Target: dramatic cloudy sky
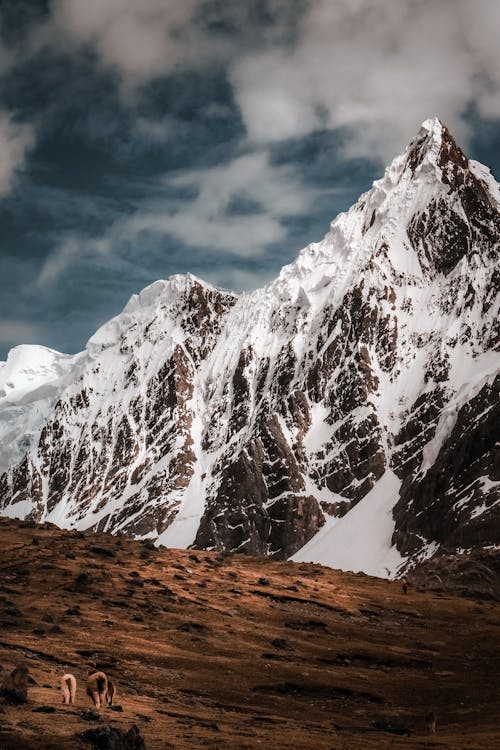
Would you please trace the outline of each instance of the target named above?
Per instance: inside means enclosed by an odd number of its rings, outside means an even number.
[[[252,289],[266,282],[309,241],[321,239],[334,215],[349,206],[383,170],[383,166],[415,135],[422,120],[436,114],[446,122],[470,156],[485,162],[500,176],[500,1],[490,0],[0,0],[0,359],[16,343],[38,343],[75,353],[99,325],[119,311],[130,295],[154,280],[187,270],[226,288]]]

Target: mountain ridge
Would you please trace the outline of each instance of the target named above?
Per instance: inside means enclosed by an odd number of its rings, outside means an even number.
[[[393,505],[385,508],[396,528],[377,542],[382,556],[368,572],[385,575],[384,548],[396,567],[406,559],[417,560],[447,546],[447,528],[437,528],[432,511],[424,529],[411,510],[413,504],[424,507],[436,505],[428,490],[446,495],[452,478],[444,447],[464,407],[478,398],[490,416],[478,426],[489,424],[479,464],[462,470],[478,479],[470,502],[456,508],[464,482],[441,502],[448,527],[457,514],[473,531],[473,545],[495,543],[498,494],[491,424],[497,390],[498,304],[495,262],[500,234],[498,187],[485,167],[467,160],[439,119],[425,121],[417,137],[350,210],[336,217],[323,241],[309,245],[264,288],[237,296],[187,275],[156,282],[131,299],[123,311],[96,332],[83,352],[68,364],[75,377],[68,385],[66,372],[42,406],[36,398],[27,411],[9,399],[4,380],[0,430],[18,428],[17,466],[13,447],[4,462],[9,466],[0,479],[2,513],[23,512],[64,525],[120,531],[154,538],[169,546],[217,547],[288,558],[326,526],[337,525],[337,537],[351,510],[374,490],[386,472],[395,472]],[[437,459],[446,480],[441,491],[430,480]],[[335,550],[317,561],[335,565]],[[481,523],[469,516],[484,505]],[[485,490],[484,476],[494,485]],[[474,429],[466,440],[474,443]],[[428,321],[419,311],[429,310]]]

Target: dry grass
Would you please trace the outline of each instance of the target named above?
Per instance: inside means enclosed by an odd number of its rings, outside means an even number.
[[[400,584],[309,565],[277,562],[237,556],[219,562],[213,553],[152,549],[141,543],[104,535],[82,535],[0,519],[0,662],[4,673],[25,660],[36,683],[29,690],[29,703],[22,705],[1,704],[0,748],[72,750],[87,747],[76,735],[90,727],[105,724],[125,729],[137,724],[149,750],[172,748],[299,750],[368,750],[372,748],[434,748],[488,750],[500,746],[498,687],[500,604],[411,591],[405,597]],[[83,686],[88,672],[96,668],[104,669],[118,686],[117,702],[124,711],[102,710],[96,721],[84,717],[92,706]],[[78,680],[77,706],[62,706],[58,680],[64,671],[73,672]],[[423,716],[432,708],[438,717],[437,735],[428,737]],[[42,707],[54,707],[54,713],[39,713]]]

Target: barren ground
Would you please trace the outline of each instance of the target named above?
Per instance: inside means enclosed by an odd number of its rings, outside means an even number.
[[[493,601],[476,601],[440,593],[410,591],[404,596],[401,584],[309,565],[236,556],[220,561],[213,553],[152,549],[146,544],[112,536],[75,533],[0,518],[0,680],[19,662],[26,662],[33,680],[26,704],[0,703],[0,750],[70,750],[89,747],[77,734],[93,727],[108,724],[125,730],[136,724],[149,750],[164,748],[191,749],[367,750],[371,748],[432,748],[490,750],[500,746],[499,692],[500,604]],[[92,708],[83,686],[89,669],[103,668],[118,686],[116,702],[123,710],[102,709],[94,719],[85,714]],[[76,706],[62,706],[58,680],[64,671],[74,672],[78,682]],[[437,735],[427,735],[423,716],[432,708],[438,717]]]

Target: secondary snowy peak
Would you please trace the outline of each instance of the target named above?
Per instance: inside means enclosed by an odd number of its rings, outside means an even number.
[[[57,386],[73,369],[78,361],[79,357],[62,354],[43,346],[27,345],[20,345],[10,351],[6,362],[0,363],[0,402],[5,401],[12,404],[22,401],[27,396],[31,399],[41,389],[48,390]]]
[[[75,380],[82,359],[82,355],[68,356],[42,346],[22,345],[14,348],[10,351],[6,362],[0,363],[0,473],[6,471],[10,465],[15,465],[38,439],[39,431],[44,422],[49,416],[57,399],[67,386]]]
[[[212,299],[216,308],[223,303],[231,304],[238,296],[230,292],[223,291],[189,273],[185,275],[175,275],[166,280],[158,280],[132,296],[121,313],[102,326],[88,341],[86,349],[90,356],[98,356],[99,352],[110,347],[120,346],[124,339],[135,338],[141,325],[157,331],[163,341],[169,333],[171,344],[178,337],[185,337],[188,330],[193,331],[203,312],[207,312]],[[146,337],[152,343],[154,338],[150,335]]]
[[[310,245],[265,288],[236,296],[188,275],[157,282],[132,297],[122,312],[99,329],[76,359],[47,353],[25,366],[14,352],[9,370],[0,370],[10,394],[19,394],[17,403],[0,401],[0,427],[9,438],[0,445],[0,501],[4,513],[52,521],[64,526],[120,531],[171,545],[218,548],[284,557],[297,553],[328,564],[365,569],[385,576],[406,556],[414,560],[438,549],[494,544],[500,506],[494,455],[494,426],[498,421],[498,253],[500,241],[499,189],[486,167],[467,160],[439,119],[425,121],[417,137],[351,209],[336,218],[322,241]],[[361,547],[367,552],[359,563],[354,558]]]

